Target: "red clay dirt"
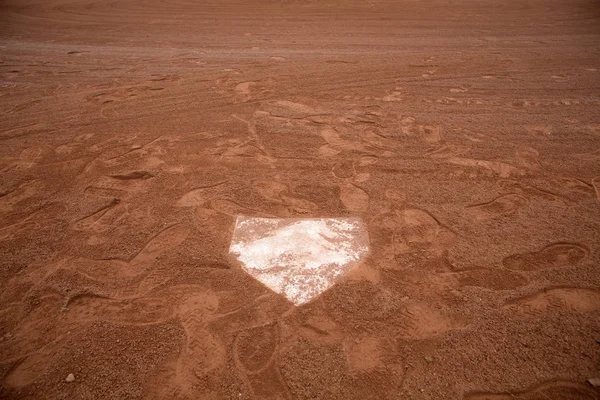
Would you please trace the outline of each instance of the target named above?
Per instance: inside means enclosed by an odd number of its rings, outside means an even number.
[[[0,5],[0,347],[1,399],[599,399],[600,393],[586,380],[600,375],[600,5],[594,0],[271,1],[119,1],[5,0]],[[370,254],[366,261],[311,303],[297,307],[245,274],[228,252],[237,215],[268,217],[361,217],[369,228]]]

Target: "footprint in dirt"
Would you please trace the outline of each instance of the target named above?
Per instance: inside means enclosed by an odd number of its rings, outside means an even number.
[[[250,100],[251,98],[252,89],[255,85],[256,87],[256,82],[255,82],[249,81],[251,82],[245,82],[239,83],[234,87],[234,91],[236,95],[236,101],[241,102],[246,102]]]
[[[5,194],[0,195],[0,212],[4,213],[12,211],[15,206],[22,201],[29,199],[37,195],[45,186],[41,180],[33,180],[24,183],[19,186],[15,189],[4,193]]]
[[[588,161],[593,161],[600,160],[600,149],[597,150],[592,152],[580,153],[575,155],[576,158],[581,160]]]
[[[373,371],[386,369],[391,365],[393,356],[396,352],[394,341],[383,336],[371,335],[367,335],[354,338],[348,337],[344,342],[344,348],[347,355],[348,365],[351,373],[356,374],[368,373]]]
[[[541,168],[541,164],[539,160],[539,152],[533,148],[525,146],[520,146],[522,147],[517,148],[515,154],[515,160],[517,165],[530,170],[538,170]]]
[[[45,153],[49,151],[49,149],[45,147],[35,146],[24,149],[20,152],[19,157],[10,157],[1,160],[8,162],[8,165],[0,169],[0,172],[4,173],[9,172],[22,171],[30,169],[35,165],[38,164],[43,157]]]
[[[529,280],[524,276],[516,272],[503,269],[486,269],[477,269],[462,271],[457,273],[459,286],[468,286],[479,287],[496,291],[513,290],[528,284]]]
[[[440,335],[450,330],[459,328],[463,326],[462,322],[458,319],[426,304],[415,302],[407,302],[391,291],[365,281],[360,281],[355,283],[339,285],[324,295],[328,314],[344,333],[372,333],[390,337],[409,338],[425,338]]]
[[[163,90],[165,88],[149,80],[147,85],[137,85],[125,86],[113,89],[105,90],[93,93],[85,97],[87,102],[100,105],[116,102],[120,102],[130,100],[145,94]]]
[[[583,196],[586,197],[592,196],[600,199],[600,177],[596,178],[597,181],[595,185],[586,181],[582,179],[566,177],[560,177],[556,179],[558,185],[563,186],[570,191],[577,195],[577,199]]]
[[[398,337],[406,339],[422,339],[439,336],[456,329],[461,329],[465,327],[465,322],[459,317],[443,312],[424,303],[415,303],[407,306],[402,313],[406,318],[406,322],[403,330],[398,331]]]
[[[273,168],[277,160],[269,155],[264,149],[258,145],[250,143],[252,141],[240,141],[237,143],[229,143],[225,149],[220,153],[220,158],[230,161],[238,160],[247,163],[249,158],[254,159],[260,163],[267,165]]]
[[[119,198],[114,198],[106,204],[94,210],[91,214],[76,220],[71,226],[74,230],[81,231],[89,231],[97,233],[100,233],[110,229],[113,221],[116,218],[116,214],[121,215],[115,208],[120,202]],[[115,216],[109,215],[115,212]]]
[[[334,345],[341,344],[344,336],[340,328],[327,314],[322,308],[322,303],[314,303],[309,313],[296,313],[293,315],[296,319],[285,321],[294,327],[292,333],[292,337],[295,338],[293,335],[297,335],[297,337],[302,338],[311,342],[326,345]],[[289,340],[290,344],[294,340]]]
[[[244,124],[247,130],[247,136],[244,138],[236,138],[225,141],[216,151],[216,154],[220,154],[220,158],[232,161],[238,160],[245,165],[248,163],[248,159],[251,158],[274,169],[277,162],[277,158],[271,155],[265,146],[261,137],[258,132],[255,120],[251,118],[246,119],[235,114],[231,114],[232,121]]]
[[[8,386],[19,387],[31,384],[43,374],[68,339],[72,330],[81,328],[100,320],[122,325],[142,326],[163,323],[172,316],[173,310],[163,298],[136,298],[128,300],[118,300],[91,294],[74,295],[66,303],[58,292],[49,288],[40,290],[34,301],[35,308],[26,313],[12,334],[14,343],[6,342],[13,351],[19,350],[21,360],[4,379]],[[68,270],[61,270],[56,280],[64,284],[69,281]],[[24,359],[23,354],[28,354]]]
[[[384,335],[370,335],[358,334],[348,336],[343,344],[351,380],[347,386],[347,393],[352,393],[351,398],[372,399],[382,399],[393,398],[401,389],[405,373],[405,369],[398,355],[396,340]],[[371,385],[372,381],[385,382],[385,385]]]
[[[403,95],[402,88],[397,86],[396,86],[394,90],[390,92],[389,90],[386,94],[386,95],[381,98],[383,102],[399,102],[403,100]]]
[[[343,161],[336,162],[332,168],[332,173],[336,178],[345,180],[354,177],[356,173],[354,166],[354,162],[351,160],[341,160]]]
[[[370,236],[372,247],[372,253],[385,260],[393,260],[403,256],[422,254],[427,258],[432,257],[441,257],[454,242],[456,235],[452,230],[442,224],[431,214],[424,210],[409,208],[405,208],[406,194],[393,189],[386,190],[386,196],[391,205],[370,221]],[[394,267],[403,268],[404,264],[392,263]]]
[[[253,187],[260,195],[266,199],[282,205],[288,210],[290,215],[301,214],[310,214],[315,212],[319,209],[318,205],[306,199],[301,198],[292,193],[287,185],[277,181],[265,180],[257,180],[252,183]]]
[[[143,248],[129,260],[119,259],[93,260],[82,258],[65,260],[60,262],[55,266],[51,266],[44,279],[37,283],[31,291],[33,293],[41,291],[46,287],[53,287],[53,280],[66,280],[60,286],[69,290],[63,294],[69,298],[74,298],[83,287],[91,287],[99,289],[94,293],[99,293],[101,297],[119,300],[130,299],[145,296],[153,289],[166,281],[172,274],[167,267],[155,262],[160,256],[182,244],[187,238],[190,232],[189,226],[185,224],[175,224],[161,230],[146,242]],[[82,280],[78,277],[87,279],[82,283],[76,283]],[[66,285],[70,280],[74,280],[72,284]],[[68,274],[61,278],[61,274]]]
[[[418,124],[414,117],[407,116],[400,118],[400,129],[403,135],[410,138],[413,137],[419,138],[429,144],[435,144],[440,142],[442,138],[441,135],[441,128],[439,125],[427,124]]]
[[[467,210],[478,219],[482,220],[502,216],[509,216],[515,213],[520,209],[529,203],[529,199],[521,195],[512,193],[510,194],[503,195],[491,201],[466,207]]]
[[[135,136],[112,143],[105,143],[91,147],[89,151],[100,152],[97,158],[88,164],[84,171],[89,173],[93,168],[100,167],[103,171],[107,167],[115,167],[127,165],[134,165],[138,168],[154,168],[164,163],[159,157],[165,153],[170,148],[174,146],[177,141],[182,141],[178,138],[173,136],[160,136],[151,140],[144,144],[140,143],[141,139]],[[138,177],[142,179],[153,177],[150,172],[141,170],[142,175]],[[137,178],[134,174],[131,179]],[[112,147],[106,148],[108,146]]]
[[[17,307],[15,311],[21,314],[18,324],[0,343],[0,351],[3,355],[3,363],[12,364],[12,367],[3,378],[3,384],[9,387],[23,387],[31,384],[37,380],[46,370],[53,357],[64,343],[68,328],[57,325],[58,315],[63,299],[58,294],[51,291],[44,291],[37,299],[39,305],[34,309],[25,312],[23,306]]]
[[[175,311],[184,332],[184,343],[181,351],[173,362],[166,365],[164,369],[156,376],[152,385],[152,392],[157,393],[155,399],[218,399],[217,394],[221,386],[221,370],[225,367],[227,360],[227,351],[223,343],[213,335],[212,331],[208,327],[208,323],[219,306],[219,301],[216,295],[209,289],[195,285],[184,285],[171,288],[169,292],[176,299],[181,299]]]
[[[526,127],[526,130],[532,135],[538,137],[542,137],[546,138],[552,135],[554,130],[552,125],[531,125]]]
[[[292,121],[304,120],[309,121],[311,117],[322,117],[331,115],[328,112],[322,109],[316,104],[311,105],[285,100],[278,100],[271,103],[267,104],[265,114],[266,115],[273,118],[281,118]]]
[[[598,176],[592,179],[592,184],[595,190],[597,199],[600,200],[600,176]]]
[[[371,179],[371,174],[368,172],[358,172],[362,169],[376,163],[379,158],[372,156],[362,156],[358,160],[352,159],[344,159],[336,162],[333,166],[331,170],[332,173],[335,178],[345,183],[364,183]]]
[[[145,296],[153,289],[164,281],[166,267],[160,266],[153,268],[158,257],[168,251],[180,245],[188,237],[190,230],[186,224],[176,224],[163,229],[147,241],[144,247],[128,261],[117,259],[102,260],[76,259],[67,259],[49,265],[43,269],[43,275],[39,275],[39,271],[31,277],[24,275],[23,281],[31,285],[26,294],[27,303],[35,308],[39,302],[39,298],[49,291],[63,298],[63,307],[67,307],[69,303],[90,305],[86,308],[112,309],[137,306],[133,303],[123,304],[118,302]]]
[[[84,189],[84,193],[95,198],[94,204],[100,199],[108,197],[105,201],[105,205],[96,205],[84,215],[76,219],[71,225],[72,229],[80,231],[87,231],[98,233],[104,232],[114,227],[117,220],[131,214],[126,200],[131,197],[136,193],[145,190],[148,185],[147,181],[154,177],[154,174],[143,170],[139,170],[108,176],[104,176],[96,180]]]
[[[11,218],[6,220],[7,224],[0,228],[0,241],[8,240],[12,240],[18,237],[24,237],[39,231],[45,227],[53,226],[61,219],[60,216],[65,214],[64,205],[57,203],[51,203],[49,204],[44,204],[24,210],[22,214],[27,216],[23,218]],[[20,217],[15,212],[10,217]]]
[[[300,198],[305,199],[318,206],[320,213],[333,214],[339,213],[339,211],[343,206],[340,199],[340,189],[339,185],[327,185],[309,184],[307,185],[299,185],[294,188],[294,193],[301,197]]]
[[[208,320],[218,307],[218,299],[212,291],[203,290],[202,292],[189,295],[179,307],[178,314],[186,336],[185,346],[178,358],[176,372],[179,382],[184,382],[184,385],[189,385],[191,389],[196,386],[199,378],[208,374],[213,371],[223,367],[226,362],[226,350],[224,346],[211,332],[207,326]]]
[[[145,297],[126,300],[121,300],[108,298],[95,295],[80,295],[71,299],[65,307],[69,310],[67,317],[73,324],[77,324],[81,321],[88,322],[92,320],[99,320],[108,321],[118,325],[131,325],[136,326],[151,325],[163,323],[173,316],[173,311],[172,306],[167,303],[164,298],[157,298]]]
[[[515,193],[523,196],[528,198],[532,197],[554,202],[564,205],[568,204],[568,201],[563,197],[550,191],[538,188],[534,186],[528,185],[518,181],[505,179],[500,181],[499,180],[499,185],[502,189],[504,191]]]
[[[427,152],[427,155],[432,158],[444,159],[461,156],[467,153],[471,150],[470,146],[461,145],[453,144],[446,144],[441,146]]]
[[[598,400],[597,391],[590,387],[577,382],[562,380],[551,380],[522,391],[499,392],[475,391],[465,394],[463,398],[465,400],[510,400],[514,399],[525,400],[552,399],[553,400],[571,400],[575,399],[582,400]]]
[[[228,181],[220,181],[215,183],[201,186],[189,191],[180,197],[176,204],[177,207],[196,207],[206,205],[209,200],[217,196],[219,191]]]
[[[242,331],[235,338],[233,348],[235,363],[242,377],[253,393],[256,398],[290,398],[287,388],[279,369],[279,345],[280,339],[279,328],[276,322]]]
[[[507,178],[513,175],[523,175],[524,173],[523,169],[505,162],[474,159],[462,157],[451,157],[446,160],[452,164],[469,167],[482,168],[492,172],[498,175],[502,178]]]
[[[505,307],[513,311],[525,314],[531,316],[539,316],[546,312],[553,310],[566,310],[581,313],[592,312],[600,309],[600,291],[592,289],[564,287],[559,288],[545,289],[532,295],[509,301]]]
[[[373,141],[378,142],[379,139],[389,141],[389,139],[379,137],[374,138],[367,134],[362,135],[362,132],[357,132],[346,129],[342,126],[334,127],[328,125],[320,130],[321,137],[328,143],[319,148],[319,153],[322,157],[327,158],[337,155],[343,152],[358,152],[378,157],[390,157],[395,155],[393,148],[381,147],[379,143],[372,144]],[[398,146],[396,142],[390,142],[394,147]]]
[[[12,388],[22,388],[32,384],[42,376],[52,361],[62,344],[64,340],[60,340],[51,343],[43,347],[32,353],[28,354],[19,361],[14,362],[15,366],[7,373],[3,380],[3,385]]]
[[[219,214],[234,218],[240,215],[250,215],[258,217],[274,217],[275,215],[271,212],[266,212],[259,209],[245,206],[232,200],[218,198],[209,201],[203,206],[197,207],[194,214],[197,221],[199,223],[219,216]],[[273,212],[278,210],[269,210]]]
[[[574,265],[588,257],[589,251],[585,246],[573,243],[554,243],[536,252],[517,254],[506,257],[503,261],[504,266],[508,269],[522,271],[537,271],[552,268],[557,268]]]
[[[394,232],[393,243],[393,247],[396,254],[404,254],[424,251],[436,256],[441,256],[455,240],[456,234],[451,230],[439,222],[436,218],[426,211],[418,209],[406,209],[396,212],[398,224]]]
[[[322,345],[303,340],[294,343],[281,357],[281,371],[289,389],[290,395],[282,398],[289,399],[320,399],[343,398],[356,398],[353,396],[342,396],[336,395],[342,385],[344,377],[348,376],[348,369],[345,355],[341,346],[327,345]]]
[[[340,186],[340,199],[342,203],[348,211],[359,213],[366,212],[369,207],[370,196],[365,190],[352,183],[345,183]]]
[[[178,246],[186,240],[190,232],[190,227],[186,224],[181,223],[179,224],[175,224],[162,229],[149,240],[146,244],[129,262],[132,267],[141,269],[145,269],[153,264],[159,256],[169,250]]]

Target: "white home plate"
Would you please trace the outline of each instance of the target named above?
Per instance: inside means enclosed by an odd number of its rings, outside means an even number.
[[[237,218],[230,251],[242,264],[247,273],[277,293],[281,294],[296,305],[307,303],[328,289],[342,276],[353,268],[368,251],[368,234],[362,220],[358,218],[281,219],[241,217]]]

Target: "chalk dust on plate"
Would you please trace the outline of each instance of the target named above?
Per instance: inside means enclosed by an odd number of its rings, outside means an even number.
[[[342,276],[352,269],[368,252],[368,234],[364,224],[360,218],[331,218],[295,219],[258,218],[238,216],[229,252],[242,263],[242,268],[250,275],[277,293],[283,295],[296,305],[307,303],[328,289]]]

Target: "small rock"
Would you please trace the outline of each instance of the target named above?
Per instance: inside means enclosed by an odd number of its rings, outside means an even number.
[[[433,357],[428,356],[426,358],[425,356],[425,360],[429,363],[432,363],[434,361]]]
[[[597,378],[589,378],[587,381],[588,383],[597,388],[600,387],[600,378],[596,377]]]
[[[70,383],[71,382],[75,381],[75,376],[71,373],[66,377],[65,381]]]

